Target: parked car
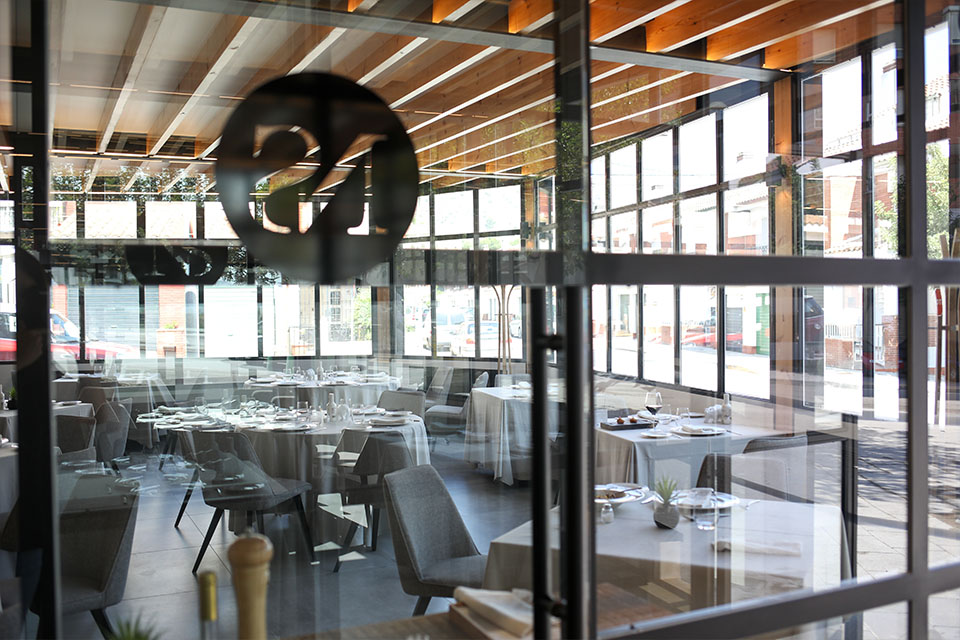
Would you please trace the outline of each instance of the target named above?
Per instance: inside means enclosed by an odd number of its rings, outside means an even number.
[[[467,322],[454,334],[451,349],[452,355],[460,357],[472,357],[475,353],[476,338],[475,333],[475,323]],[[481,357],[496,357],[498,349],[497,345],[499,336],[498,323],[493,321],[480,322]],[[508,338],[508,342],[512,343],[512,338]],[[523,354],[513,354],[518,356]]]
[[[466,313],[459,311],[437,311],[436,316],[436,328],[437,350],[438,354],[450,353],[454,334],[468,320]],[[431,347],[431,338],[428,332],[424,339],[424,347],[428,352]]]
[[[80,356],[80,331],[76,324],[55,310],[50,310],[51,354],[55,360],[78,360]],[[12,312],[0,312],[0,361],[16,361],[16,314]],[[123,344],[96,341],[86,341],[85,350],[87,359],[98,359],[136,357],[140,354],[137,349]]]

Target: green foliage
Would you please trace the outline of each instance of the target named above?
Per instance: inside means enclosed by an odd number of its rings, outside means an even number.
[[[111,640],[159,640],[162,636],[151,626],[143,623],[139,614],[135,620],[122,620],[117,623],[115,633],[111,636]]]
[[[676,481],[667,476],[663,476],[658,479],[655,485],[655,491],[663,504],[671,504],[674,499],[678,485]]]
[[[942,258],[940,239],[941,234],[949,234],[949,161],[938,144],[931,144],[927,146],[926,163],[927,178],[926,189],[927,229],[927,249],[929,258]],[[878,240],[896,253],[898,248],[898,203],[902,177],[898,181],[898,187],[891,195],[891,206],[877,200],[874,204],[877,223],[876,234]],[[886,167],[892,177],[897,175],[896,157],[891,157],[883,161],[887,163]]]
[[[367,287],[358,288],[353,304],[353,320],[354,340],[369,340],[371,337],[371,288]]]

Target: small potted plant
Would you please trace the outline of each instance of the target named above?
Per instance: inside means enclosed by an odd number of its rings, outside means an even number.
[[[655,486],[655,491],[657,498],[657,503],[654,509],[654,520],[657,526],[666,529],[673,529],[678,525],[680,517],[679,509],[674,503],[677,491],[677,482],[671,478],[667,477],[661,477],[657,482]]]

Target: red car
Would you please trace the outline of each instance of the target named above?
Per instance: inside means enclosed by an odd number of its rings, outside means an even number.
[[[71,321],[52,309],[50,313],[51,331],[51,352],[55,359],[66,359],[78,360],[80,356],[80,329]],[[16,360],[16,314],[11,312],[0,312],[0,361],[10,362]],[[121,344],[91,341],[86,343],[86,359],[97,359],[135,357],[139,356],[138,350]]]

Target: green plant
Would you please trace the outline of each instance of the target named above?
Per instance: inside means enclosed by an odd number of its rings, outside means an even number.
[[[17,396],[17,393],[15,387],[10,387],[9,393],[7,397],[8,397],[8,400],[15,400]]]
[[[655,492],[659,498],[662,504],[668,505],[671,504],[677,491],[677,482],[671,478],[663,475],[655,484]]]
[[[151,625],[144,625],[139,614],[135,620],[122,620],[117,623],[115,633],[111,636],[111,640],[159,640],[161,636]]]
[[[165,324],[164,323],[163,329],[177,329],[178,327],[178,323],[174,321],[173,321]]]

